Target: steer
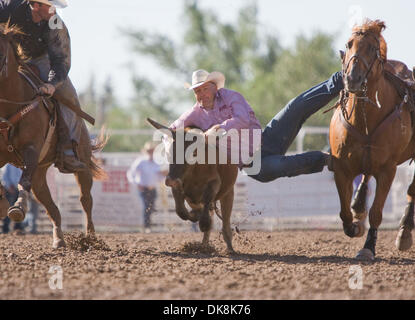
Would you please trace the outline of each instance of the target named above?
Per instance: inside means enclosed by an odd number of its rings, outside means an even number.
[[[232,240],[232,232],[230,222],[234,196],[234,187],[238,173],[238,166],[234,164],[219,164],[219,154],[215,151],[216,159],[215,164],[208,164],[208,153],[209,147],[207,143],[204,145],[205,153],[205,164],[197,163],[191,164],[187,163],[184,156],[192,141],[184,141],[182,151],[176,150],[177,143],[176,138],[180,130],[184,130],[183,135],[190,130],[195,134],[194,128],[187,128],[174,130],[160,124],[150,119],[147,119],[150,124],[157,129],[166,132],[170,132],[173,140],[172,149],[173,156],[170,160],[169,168],[169,172],[164,183],[171,188],[175,203],[177,215],[184,220],[189,220],[193,222],[199,222],[199,228],[204,234],[202,244],[208,245],[213,222],[212,217],[217,209],[216,205],[216,201],[220,201],[221,215],[217,214],[222,220],[222,232],[229,253],[233,253]],[[181,152],[184,160],[183,164],[177,163],[178,156],[178,152]],[[189,212],[185,205],[185,200],[192,210]]]

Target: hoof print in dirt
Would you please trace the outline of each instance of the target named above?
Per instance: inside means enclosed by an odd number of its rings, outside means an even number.
[[[202,243],[198,242],[186,242],[181,249],[182,252],[194,254],[207,254],[211,255],[213,254],[217,254],[216,248],[212,246],[208,244],[209,245],[203,245]]]

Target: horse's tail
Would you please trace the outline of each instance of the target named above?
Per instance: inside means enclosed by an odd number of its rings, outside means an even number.
[[[106,131],[104,126],[102,126],[100,132],[100,133],[95,139],[91,140],[91,150],[92,152],[90,160],[88,164],[89,167],[95,180],[104,180],[108,177],[106,171],[101,167],[102,163],[102,161],[94,156],[94,153],[96,153],[100,151],[104,148],[107,143],[109,139],[109,135]]]

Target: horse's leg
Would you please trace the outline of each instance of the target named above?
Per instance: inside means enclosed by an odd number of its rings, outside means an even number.
[[[222,220],[222,229],[223,237],[226,243],[228,252],[230,253],[234,253],[234,250],[232,246],[232,238],[231,219],[231,215],[233,206],[234,194],[234,190],[232,189],[229,193],[224,196],[220,201],[221,205]]]
[[[13,206],[10,207],[7,213],[10,219],[16,222],[21,222],[24,220],[27,210],[27,204],[32,183],[32,177],[37,167],[37,165],[39,154],[35,147],[30,145],[22,148],[22,153],[23,161],[25,166],[22,171],[22,175],[19,181],[18,188],[19,191],[17,199]]]
[[[59,210],[53,200],[50,193],[46,178],[47,167],[38,167],[33,176],[33,192],[37,200],[44,206],[53,226],[53,248],[65,247],[65,244],[63,234],[61,227],[61,216]]]
[[[357,189],[351,205],[352,210],[354,219],[361,221],[364,221],[366,218],[368,213],[367,208],[367,199],[368,187],[368,183],[371,177],[370,175],[363,175],[362,178],[361,182],[358,187]]]
[[[355,237],[359,237],[363,236],[365,230],[364,228],[364,224],[360,222],[353,222],[353,217],[350,205],[352,197],[353,191],[353,177],[349,174],[345,173],[341,168],[336,169],[336,162],[333,164],[335,165],[334,176],[336,185],[340,200],[341,207],[340,216],[343,222],[344,233],[351,238]]]
[[[92,219],[92,213],[93,199],[91,195],[91,190],[93,182],[92,172],[88,170],[89,171],[84,171],[76,173],[75,176],[81,193],[80,197],[80,201],[86,215],[86,235],[94,235],[95,231],[94,225]]]
[[[394,178],[396,171],[396,166],[389,167],[385,167],[375,176],[376,180],[376,193],[374,201],[369,213],[369,218],[370,228],[368,232],[366,241],[363,249],[358,252],[356,258],[361,259],[365,259],[374,260],[376,253],[375,249],[376,245],[377,237],[377,231],[381,223],[382,219],[382,213],[385,202]]]
[[[411,232],[414,228],[414,213],[415,191],[415,173],[412,180],[412,181],[408,189],[407,194],[407,199],[408,203],[404,214],[401,219],[398,233],[395,244],[398,250],[403,251],[409,250],[411,247],[413,242],[412,240],[412,236]]]

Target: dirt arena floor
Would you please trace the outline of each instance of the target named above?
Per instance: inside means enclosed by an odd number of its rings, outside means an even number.
[[[212,248],[202,250],[196,242],[201,240],[201,233],[161,234],[98,234],[98,242],[90,242],[77,233],[66,234],[68,248],[55,250],[51,248],[51,235],[0,235],[0,299],[174,299],[187,300],[204,299],[415,299],[415,249],[400,254],[394,247],[395,231],[381,230],[378,235],[377,257],[375,262],[358,262],[353,257],[363,245],[364,239],[351,240],[339,231],[314,231],[242,232],[234,235],[234,247],[238,254],[226,255],[225,245],[219,232],[212,233]],[[51,290],[50,284],[59,287],[54,266],[61,267],[62,289]],[[362,272],[362,289],[350,289],[349,284],[356,287],[355,277],[359,272],[360,267]]]

